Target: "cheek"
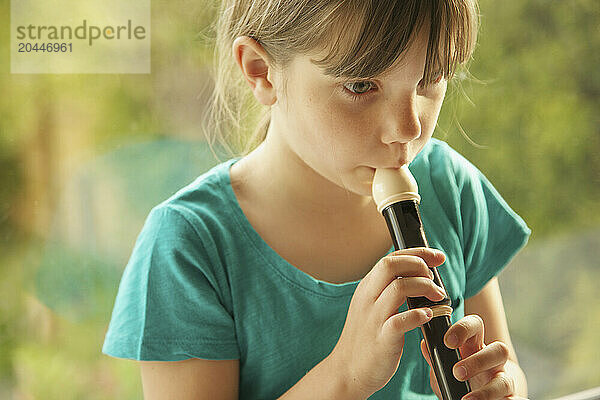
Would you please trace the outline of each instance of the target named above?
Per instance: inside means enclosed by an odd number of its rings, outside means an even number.
[[[349,111],[342,106],[328,106],[322,108],[321,118],[319,122],[322,126],[326,127],[331,148],[334,153],[333,156],[341,163],[355,164],[357,162],[365,162],[365,155],[372,151],[376,137],[373,133],[373,124],[369,117],[368,113],[361,113]]]
[[[317,138],[320,142],[321,146],[331,153],[336,158],[346,157],[350,154],[356,154],[357,147],[364,146],[371,128],[366,117],[368,113],[358,113],[350,109],[347,104],[343,104],[335,99],[336,94],[332,93],[329,99],[326,96],[325,101],[319,102],[311,101],[307,102],[307,106],[303,113],[302,117],[306,132],[310,135],[317,134]]]
[[[420,121],[422,130],[422,137],[430,138],[433,133],[441,109],[442,101],[438,99],[439,100],[430,100],[424,105],[423,110],[420,117]]]

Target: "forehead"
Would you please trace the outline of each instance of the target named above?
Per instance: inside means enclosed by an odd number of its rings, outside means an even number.
[[[399,55],[391,66],[378,75],[368,78],[375,78],[382,79],[394,76],[421,77],[424,71],[429,37],[429,27],[425,24],[409,43],[408,48]],[[335,75],[325,73],[325,68],[317,65],[314,61],[321,59],[327,56],[327,52],[323,51],[318,53],[308,55],[300,54],[295,57],[292,63],[298,74],[308,74],[330,80],[358,79],[360,77],[336,77]],[[377,63],[377,54],[373,54],[372,58],[372,62]]]

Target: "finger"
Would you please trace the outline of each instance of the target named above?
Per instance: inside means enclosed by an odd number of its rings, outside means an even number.
[[[498,373],[490,382],[476,390],[472,391],[472,395],[479,399],[495,399],[509,397],[514,395],[515,385],[513,379],[509,377],[503,373]]]
[[[396,250],[387,256],[408,255],[416,256],[425,260],[428,265],[432,267],[434,266],[438,266],[444,263],[446,258],[445,254],[440,250],[432,248],[426,247],[415,247],[397,250]]]
[[[427,277],[433,280],[434,276],[430,266],[426,262],[426,261],[419,257],[411,255],[388,255],[385,262],[391,264],[387,266],[389,269],[388,273],[392,274],[391,279],[400,276],[404,277],[417,276]]]
[[[424,339],[422,339],[420,343],[420,346],[422,354],[425,359],[430,367],[432,367],[431,360],[428,349],[427,348],[426,343]]]
[[[430,385],[433,391],[440,400],[442,398],[440,390],[432,367],[431,360],[426,344],[425,340],[421,340],[421,351],[430,368],[429,373]]]
[[[471,314],[466,316],[451,326],[446,333],[444,337],[444,341],[447,347],[452,348],[460,348],[461,357],[465,358],[484,348],[484,324],[482,318],[475,314]]]
[[[502,342],[495,341],[477,352],[457,362],[453,368],[453,373],[456,378],[461,381],[468,380],[477,375],[484,372],[498,372],[503,370],[509,356],[508,346]]]
[[[395,279],[400,276],[422,276],[432,279],[429,268],[441,265],[445,260],[445,255],[438,250],[422,247],[399,250],[388,255],[379,260],[379,261],[364,278],[368,283],[368,287],[367,292],[373,301],[378,298],[382,291]]]
[[[422,277],[408,277],[395,279],[388,285],[377,299],[374,306],[381,310],[382,316],[386,319],[391,315],[397,312],[398,308],[405,302],[407,297],[426,297],[433,301],[439,301],[445,298],[445,292],[430,279]]]
[[[428,308],[420,308],[397,313],[389,318],[382,324],[382,335],[385,342],[391,346],[401,348],[404,342],[404,334],[409,331],[431,320],[432,316],[432,311]]]

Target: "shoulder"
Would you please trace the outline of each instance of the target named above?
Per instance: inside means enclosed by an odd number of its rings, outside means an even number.
[[[213,167],[151,209],[139,234],[132,257],[176,259],[189,260],[196,264],[202,263],[206,274],[210,268],[214,274],[222,274],[223,266],[221,260],[222,249],[231,245],[233,238],[232,232],[236,232],[236,221],[232,209],[231,188],[227,186],[228,167],[232,160],[228,160]]]
[[[483,173],[464,157],[442,140],[432,139],[415,160],[414,170],[422,199],[421,203],[424,217],[429,220],[434,233],[443,232],[442,239],[447,238],[450,226],[456,234],[467,275],[465,290],[465,299],[479,292],[488,280],[495,276],[527,241],[531,231],[524,221],[509,205]]]
[[[481,212],[487,210],[501,209],[512,218],[519,219],[515,212],[511,209],[499,192],[484,174],[474,165],[462,155],[445,142],[438,139],[431,139],[410,167],[419,185],[419,190],[425,202],[430,197],[434,199],[443,210],[448,214],[454,214],[457,218],[457,222],[473,217],[482,217]]]
[[[520,217],[514,212],[488,178],[473,164],[446,143],[438,139],[431,139],[411,165],[411,171],[414,170],[415,177],[419,183],[419,189],[425,202],[427,197],[435,198],[447,212],[453,212],[458,214],[458,219],[464,222],[474,218],[481,221],[488,218],[499,219],[503,218],[514,219],[523,230],[528,230]]]
[[[227,225],[232,223],[231,213],[232,207],[232,191],[228,184],[229,176],[229,167],[235,159],[230,159],[214,166],[153,208],[147,219],[154,222],[162,221],[162,226],[184,230],[191,230],[203,239],[207,239],[206,235],[217,235],[219,231],[229,230]]]
[[[192,182],[180,189],[171,196],[156,206],[155,208],[169,208],[178,212],[188,218],[201,215],[206,216],[217,213],[218,211],[227,209],[227,201],[230,196],[227,190],[227,184],[229,169],[233,159],[230,159],[214,166],[198,177]]]
[[[446,201],[453,201],[460,204],[460,211],[463,216],[469,215],[480,216],[482,211],[488,211],[492,212],[488,217],[498,217],[495,209],[501,209],[508,217],[517,219],[522,226],[521,218],[513,211],[499,192],[486,176],[473,164],[446,143],[437,139],[432,139],[430,144],[424,148],[423,156],[417,168],[422,175],[428,175],[432,186],[437,196],[442,198]]]
[[[494,229],[494,237],[502,237],[510,232],[524,241],[531,231],[522,219],[508,204],[498,191],[483,173],[469,161],[446,143],[438,139],[431,139],[419,155],[410,166],[419,184],[419,191],[422,197],[422,205],[430,214],[438,216],[443,212],[445,221],[451,223],[460,236],[464,246],[477,237],[476,232],[482,233],[479,238],[483,238],[483,233]]]
[[[480,179],[483,175],[476,166],[475,166],[462,155],[447,143],[433,137],[414,160],[414,167],[411,163],[411,170],[414,169],[414,172],[437,186],[451,186],[455,189],[461,191],[464,187]]]
[[[421,208],[425,214],[436,217],[436,220],[446,221],[461,235],[464,217],[472,211],[477,205],[473,196],[477,197],[481,194],[473,188],[477,188],[483,176],[476,167],[444,141],[432,138],[424,147],[411,164],[409,168],[417,181],[421,198]]]
[[[225,357],[239,358],[239,353],[235,337],[233,317],[233,300],[231,292],[229,271],[224,261],[222,249],[232,240],[227,215],[226,183],[221,178],[227,167],[227,161],[214,167],[152,209],[146,219],[122,276],[103,350],[107,354],[117,357],[145,360],[178,361],[191,357],[214,359]]]

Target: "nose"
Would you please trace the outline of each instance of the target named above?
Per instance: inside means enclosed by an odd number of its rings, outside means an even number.
[[[420,137],[421,133],[421,126],[417,104],[416,94],[413,91],[413,94],[405,98],[400,104],[396,103],[392,104],[387,114],[384,118],[386,122],[385,130],[382,136],[382,141],[387,144],[391,144],[395,142],[407,143]]]

